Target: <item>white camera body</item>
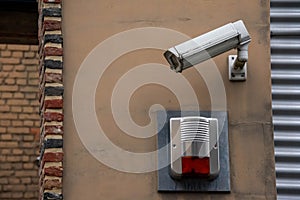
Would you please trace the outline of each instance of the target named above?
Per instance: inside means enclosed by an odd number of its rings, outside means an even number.
[[[242,20],[240,20],[233,23],[230,23],[209,32],[175,46],[167,50],[164,55],[170,65],[171,69],[177,72],[181,72],[188,68],[232,49],[237,48],[238,52],[237,58],[234,63],[234,68],[235,70],[243,68],[248,59],[248,45],[251,40],[250,36]]]

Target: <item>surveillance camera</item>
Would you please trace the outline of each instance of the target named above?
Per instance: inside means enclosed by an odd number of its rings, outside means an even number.
[[[177,72],[181,72],[188,68],[232,49],[237,48],[238,52],[237,58],[235,60],[233,66],[235,70],[242,69],[247,61],[248,59],[248,45],[251,40],[250,36],[242,20],[240,20],[233,23],[230,23],[216,29],[173,47],[167,50],[164,55],[170,65],[171,69]]]

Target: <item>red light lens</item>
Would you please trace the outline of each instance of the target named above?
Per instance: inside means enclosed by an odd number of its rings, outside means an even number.
[[[209,157],[200,158],[195,156],[184,156],[186,157],[182,157],[182,173],[183,175],[194,176],[208,176],[210,173]]]

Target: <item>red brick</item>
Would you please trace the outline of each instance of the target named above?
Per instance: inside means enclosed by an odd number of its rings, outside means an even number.
[[[8,179],[6,178],[0,178],[0,185],[7,184],[8,184]]]
[[[16,85],[8,85],[10,86],[6,85],[0,85],[0,91],[13,92],[18,91],[18,88],[20,88]]]
[[[46,152],[48,153],[44,153],[43,158],[43,162],[62,162],[63,158],[63,153],[61,152]]]
[[[44,117],[45,121],[49,122],[53,121],[57,121],[59,122],[63,121],[64,115],[60,113],[49,112],[45,112],[47,113],[44,113]]]
[[[34,108],[29,106],[25,106],[24,108],[23,106],[23,112],[26,113],[33,113],[34,109]]]
[[[60,21],[50,20],[45,20],[44,23],[44,30],[49,31],[57,30],[61,30],[61,23]]]
[[[24,95],[25,97],[24,93],[19,92],[15,92],[17,93],[14,93],[14,98],[19,98],[24,99]]]
[[[2,67],[2,71],[8,72],[6,71],[12,71],[14,69],[14,65],[3,65]]]
[[[34,148],[36,146],[33,142],[29,141],[31,142],[22,142],[20,146],[24,148]],[[28,161],[29,159],[28,157],[28,160],[26,156],[23,157],[24,160],[22,161]]]
[[[2,169],[7,170],[11,170],[12,168],[12,164],[10,163],[1,163],[0,168],[0,170],[4,170]],[[0,184],[1,186],[1,182]]]
[[[39,153],[37,152],[38,146],[38,137],[40,134],[40,123],[38,95],[39,81],[39,74],[38,70],[39,56],[37,52],[39,48],[37,45],[33,46],[23,45],[0,45],[0,48],[4,48],[7,54],[0,52],[2,69],[0,73],[0,104],[5,107],[0,107],[3,110],[0,116],[0,163],[0,175],[5,171],[13,171],[13,174],[9,175],[11,178],[8,183],[8,176],[5,183],[0,185],[0,199],[37,199],[38,195],[38,175],[36,171],[36,167],[33,163]],[[62,48],[46,47],[39,47],[45,50],[45,55],[63,55]],[[45,22],[46,28],[52,29],[61,27],[61,22]],[[62,82],[62,76],[60,73],[59,76],[55,75],[48,79],[54,83]],[[46,159],[62,160],[62,155],[54,153],[55,156],[45,154]],[[58,102],[51,102],[48,108],[54,109],[63,107],[62,103]],[[46,186],[50,188],[61,187],[61,184],[53,182],[48,182]],[[52,134],[62,134],[62,130],[52,127]],[[59,170],[57,171],[52,171],[52,174],[61,175],[63,171]],[[58,120],[62,120],[64,115],[54,116],[49,115],[49,117],[58,117]],[[13,191],[3,192],[4,184],[6,190],[15,190]],[[1,131],[5,133],[1,140]],[[60,0],[54,0],[55,3],[60,3]],[[53,3],[49,0],[45,0],[45,2]],[[23,135],[28,131],[28,135]],[[6,134],[8,133],[17,133],[15,134]]]
[[[0,127],[0,133],[6,133],[7,132],[7,128],[5,127]]]
[[[52,99],[50,100],[46,100],[44,101],[45,107],[46,108],[62,108],[63,106],[63,100],[61,99]]]
[[[16,67],[15,65],[15,70],[18,71],[22,72],[25,71],[25,66],[23,65],[17,65]]]
[[[18,142],[14,141],[6,141],[4,142],[0,141],[0,147],[4,148],[2,147],[7,148],[14,148],[18,147]]]
[[[31,192],[25,192],[24,194],[24,198],[28,199],[31,198],[35,198],[36,197],[35,193]]]
[[[13,97],[13,93],[11,92],[3,92],[1,96],[2,100],[4,98],[12,98]]]
[[[0,120],[0,126],[6,126],[6,127],[11,125],[11,121],[9,120]]]
[[[37,100],[37,93],[25,93],[25,98],[28,99],[32,99]]]
[[[10,57],[11,55],[11,51],[1,51],[1,57]]]
[[[12,164],[12,168],[15,170],[22,170],[22,163],[20,162],[13,162],[15,163],[10,163]]]
[[[0,50],[5,50],[7,48],[7,44],[0,44]]]
[[[10,111],[10,107],[7,105],[1,105],[0,108],[0,112],[6,112]]]
[[[39,80],[37,79],[29,79],[28,82],[28,84],[32,86],[32,85],[35,86],[39,85]]]
[[[7,78],[10,74],[9,72],[4,72],[4,71],[0,73],[1,83],[3,80],[3,78]],[[0,61],[0,66],[3,65]]]
[[[23,169],[34,169],[34,164],[32,163],[24,163],[23,165]]]
[[[45,130],[43,131],[45,131],[45,135],[51,134],[55,135],[57,134],[61,134],[59,135],[63,134],[63,126],[59,125],[55,125],[51,126],[45,126]]]
[[[23,197],[23,192],[13,192],[12,194],[12,198],[17,199],[19,199]],[[21,191],[23,191],[22,189]]]
[[[12,191],[25,191],[26,190],[26,186],[24,185],[6,185],[7,189],[7,190]]]
[[[9,72],[9,77],[14,78],[27,78],[27,72],[18,72],[14,71],[10,73]]]
[[[9,44],[8,46],[7,44],[7,49],[12,50],[26,51],[29,50],[29,45],[13,45]]]
[[[8,199],[12,197],[12,193],[10,192],[1,192],[0,195],[1,198],[0,199]]]
[[[23,126],[23,121],[18,120],[14,120],[13,122],[12,120],[12,126],[14,126],[18,127]]]
[[[4,82],[8,85],[12,85],[15,84],[16,80],[15,82],[15,79],[11,78],[6,78]]]
[[[61,0],[43,0],[44,3],[61,3]]]
[[[56,73],[45,73],[44,78],[45,76],[44,80],[45,78],[45,82],[50,83],[62,83],[63,79],[62,74]]]
[[[15,51],[12,53],[12,57],[18,58],[22,58],[23,56],[23,52],[21,51]]]
[[[38,65],[39,63],[40,62],[36,59],[32,58],[33,59],[23,59],[22,62],[24,65]]]
[[[33,155],[37,155],[38,154],[38,150],[34,149],[23,149],[24,155],[29,155],[29,156]]]
[[[28,74],[28,78],[39,78],[39,73],[37,72],[29,72]]]
[[[20,162],[22,160],[21,156],[17,156],[13,155],[15,156],[7,156],[7,161],[10,162]]]
[[[0,119],[7,119],[5,120],[12,119],[17,119],[18,116],[16,114],[12,113],[4,113],[6,114],[1,114],[0,117]]]
[[[63,55],[63,51],[62,48],[50,47],[45,47],[44,51],[44,55],[47,56],[61,56]]]
[[[19,77],[16,81],[17,85],[26,85],[27,83],[27,79],[19,79]]]
[[[29,133],[29,128],[25,127],[8,127],[7,129],[8,133],[21,133],[19,134]]]
[[[32,183],[36,185],[38,185],[39,181],[39,179],[37,175],[36,177],[32,177],[31,180]]]
[[[33,141],[34,139],[34,135],[24,135],[23,138],[24,141]]]
[[[20,106],[11,106],[11,112],[15,113],[19,113],[22,112],[22,107]],[[17,105],[16,103],[15,105]]]
[[[38,91],[38,87],[36,86],[21,86],[20,91],[23,92],[33,92],[37,93]]]
[[[38,66],[36,65],[26,65],[26,71],[34,72],[38,72]]]
[[[14,80],[20,85],[28,85],[26,80],[28,76],[31,84],[38,85],[38,82],[30,78],[38,76],[37,67],[32,65],[25,69],[24,65],[6,64],[2,64],[2,71],[0,74],[1,79],[0,84],[2,86],[0,104],[10,106],[5,108],[7,113],[1,113],[0,118],[0,126],[10,128],[9,131],[14,131],[11,129],[21,125],[19,121],[10,119],[17,119],[18,115],[10,112],[20,112],[20,108],[18,108],[20,101],[9,101],[10,104],[17,104],[12,106],[7,105],[8,101],[16,99],[23,100],[25,94],[25,99],[37,99],[37,91],[27,91],[23,93],[19,93],[13,88],[7,86],[9,84],[15,84]],[[37,146],[37,142],[30,141],[25,144],[29,148],[19,149],[23,144],[26,139],[23,133],[19,134],[8,134],[2,137],[2,139],[0,134],[0,144],[1,148],[0,153],[0,175],[3,175],[3,171],[12,171],[18,176],[26,176],[30,181],[26,184],[31,184],[33,178],[37,183],[37,173],[32,174],[32,172],[25,172],[22,175],[19,171],[25,168],[32,169],[33,165],[32,162],[38,154],[36,152]],[[33,112],[37,113],[38,107],[35,102],[32,108],[27,109],[33,101],[29,100],[26,110],[27,110],[29,115],[20,115],[20,118],[30,118],[24,121],[29,131],[29,126],[33,128],[38,127],[39,123],[39,117],[36,113],[34,118]],[[13,56],[18,57],[26,53],[28,57],[33,58],[37,55],[36,52],[31,53],[29,52],[20,52],[28,48],[28,46],[12,45],[8,48],[14,49]],[[14,199],[23,199],[20,192],[16,191],[12,193],[0,192],[0,199],[8,199],[8,197],[14,197]],[[25,186],[17,186],[20,184],[17,178],[16,181],[10,180],[11,185],[16,185],[16,187],[6,187],[6,189],[17,189]],[[35,199],[37,192],[32,192],[27,194],[31,199]],[[21,60],[15,60],[7,58],[6,62],[21,62]],[[27,59],[29,65],[37,62],[32,59]],[[1,192],[4,186],[0,183],[0,190]],[[26,190],[31,191],[31,189],[26,186]],[[21,155],[21,162],[15,162],[20,159]],[[32,191],[36,191],[38,190],[32,188]],[[12,139],[12,136],[14,141],[8,141]],[[26,150],[30,151],[30,155],[27,151]],[[24,71],[27,73],[20,73]],[[32,141],[32,134],[30,139]],[[12,161],[9,163],[6,161]],[[9,176],[13,178],[13,175]],[[5,184],[9,184],[6,181]],[[4,84],[7,84],[5,87]],[[14,91],[7,91],[12,90]]]
[[[34,185],[36,184],[32,185],[27,185],[26,187],[26,191],[37,191],[38,189],[38,185]]]
[[[38,107],[40,104],[38,100],[31,100],[30,103],[31,107],[32,106]]]
[[[40,128],[31,128],[30,131],[30,133],[36,135],[36,134],[40,134]]]
[[[0,155],[0,162],[4,162],[2,163],[6,162],[6,156],[2,155]],[[1,176],[1,170],[0,172],[0,178]],[[1,146],[1,141],[0,143],[0,148]]]
[[[21,134],[11,134],[13,138],[14,141],[22,141],[23,137],[23,135]]]
[[[28,105],[29,103],[29,101],[25,99],[8,99],[7,101],[7,105],[18,105],[16,106],[23,105]]]
[[[24,52],[24,57],[27,58],[34,58],[36,55],[36,53],[34,52],[29,51],[31,52]]]
[[[14,173],[14,171],[10,170],[0,170],[0,177],[9,177],[13,175]]]
[[[7,192],[8,191],[12,191],[13,186],[11,185],[4,185],[3,187],[3,191]]]
[[[30,45],[30,50],[34,52],[37,52],[39,48],[39,46],[37,45]]]
[[[23,184],[30,184],[31,182],[31,178],[27,177],[23,178],[21,178],[22,185]]]
[[[44,183],[44,189],[48,189],[50,190],[56,188],[56,189],[58,188],[62,188],[62,184],[60,180],[56,179],[52,179],[54,180],[45,180]]]
[[[1,134],[1,140],[12,140],[12,135],[10,134]]]
[[[34,126],[34,122],[31,120],[25,120],[24,122],[24,126],[26,126],[30,127]],[[31,131],[30,130],[30,132],[31,132]]]
[[[11,153],[11,149],[2,149],[1,152],[2,155],[10,155]]]
[[[12,151],[14,155],[19,155],[23,154],[23,150],[19,149],[13,149],[13,151]]]
[[[19,119],[30,120],[38,120],[41,118],[36,114],[19,114]]]
[[[19,178],[11,177],[8,179],[9,184],[19,184],[21,182]]]
[[[21,171],[15,171],[15,176],[18,177],[36,177],[37,176],[37,172],[36,171],[28,170],[23,170]]]
[[[62,167],[58,167],[52,166],[54,167],[48,167],[44,169],[44,174],[49,176],[53,176],[62,177],[63,173]]]
[[[0,56],[0,63],[7,64],[19,64],[20,63],[20,59],[16,58],[10,58],[12,57],[7,58],[3,57],[1,58]]]

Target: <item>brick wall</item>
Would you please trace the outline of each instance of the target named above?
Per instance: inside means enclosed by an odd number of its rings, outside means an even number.
[[[38,47],[27,45],[12,45],[0,44],[0,200],[23,199],[30,199],[34,200],[38,199],[38,169],[34,162],[38,156],[39,148],[40,121],[38,95],[39,91],[38,56]]]
[[[62,24],[62,0],[39,0],[39,24],[40,66],[40,81],[41,95],[40,99],[41,109],[41,150],[40,181],[40,200],[48,200],[52,199],[59,200],[63,199],[62,189],[63,161],[63,94],[64,90],[62,78],[63,76],[63,47]]]

